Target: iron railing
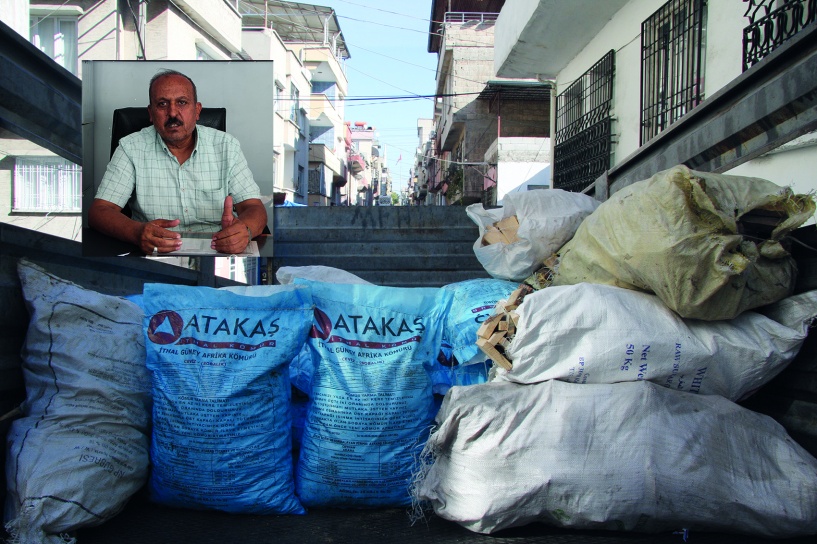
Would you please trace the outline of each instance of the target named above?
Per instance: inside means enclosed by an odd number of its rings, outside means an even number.
[[[745,16],[749,19],[750,23],[743,31],[743,71],[747,70],[807,26],[817,21],[817,0],[743,0],[747,5]]]
[[[498,13],[482,12],[447,12],[444,16],[444,23],[454,23],[477,22],[481,23],[488,22],[492,22],[496,21],[499,15]]]
[[[553,186],[564,190],[575,191],[582,191],[609,168],[612,149],[612,129],[611,108],[613,96],[613,84],[615,60],[615,53],[611,50],[561,94],[557,96]]]
[[[703,50],[705,18],[705,0],[670,0],[641,24],[641,129],[640,144],[643,145],[699,104],[703,99]]]

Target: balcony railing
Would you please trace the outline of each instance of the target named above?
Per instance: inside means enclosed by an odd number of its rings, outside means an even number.
[[[447,12],[444,16],[444,23],[456,23],[477,22],[481,23],[488,22],[495,22],[499,15],[498,13],[476,12]]]
[[[747,4],[746,16],[751,23],[743,31],[743,70],[746,70],[761,60],[808,25],[817,21],[817,2],[810,0],[744,0]]]

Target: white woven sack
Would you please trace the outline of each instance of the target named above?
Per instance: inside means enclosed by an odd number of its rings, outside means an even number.
[[[599,206],[600,202],[587,195],[556,189],[549,189],[507,194],[503,201],[504,207],[486,210],[480,203],[466,207],[466,213],[479,228],[479,236],[473,247],[475,255],[486,271],[495,278],[520,282],[542,266],[543,262],[572,238],[582,221]],[[515,215],[519,224],[518,241],[510,244],[498,243],[482,246],[482,238],[487,228],[500,220]]]
[[[135,304],[122,298],[96,293],[54,276],[34,264],[21,260],[17,268],[31,318],[22,355],[27,396],[23,405],[24,417],[13,422],[8,434],[6,474],[7,486],[5,521],[14,544],[72,542],[71,537],[62,535],[82,527],[100,524],[117,514],[147,480],[149,457],[150,382],[145,364],[145,350],[142,328],[143,311]]]
[[[426,473],[415,481],[415,497],[430,504],[438,516],[458,523],[475,532],[490,533],[535,522],[576,529],[657,532],[680,530],[745,533],[755,536],[786,537],[812,534],[817,526],[817,460],[794,442],[777,422],[720,397],[676,392],[648,382],[601,385],[579,385],[551,380],[534,386],[495,382],[451,389],[437,417],[439,426],[428,441],[424,453],[433,460]]]
[[[809,326],[817,316],[817,290],[783,299],[768,308],[769,317],[750,310],[729,321],[684,320],[672,311],[655,295],[611,286],[583,283],[570,286],[552,286],[528,295],[518,309],[519,319],[516,334],[506,353],[514,367],[509,371],[496,369],[497,379],[520,383],[536,383],[552,379],[584,384],[647,380],[672,389],[703,394],[717,394],[733,400],[743,399],[777,375],[798,353],[806,337]]]
[[[344,270],[332,267],[320,265],[313,265],[299,267],[287,266],[278,268],[276,272],[276,279],[281,285],[293,284],[296,278],[306,279],[331,283],[354,284],[369,284],[371,283],[351,273]]]

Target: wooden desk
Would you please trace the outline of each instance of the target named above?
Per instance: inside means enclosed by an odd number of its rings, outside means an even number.
[[[146,255],[140,248],[134,245],[108,236],[88,227],[84,227],[82,231],[82,256],[87,257],[145,257]],[[260,255],[264,257],[272,257],[272,235],[262,234],[253,239],[258,245]],[[183,253],[176,252],[171,254],[163,254],[160,256],[187,256]],[[208,237],[212,235],[198,232],[198,236]],[[228,254],[219,254],[212,257],[228,257]],[[211,256],[203,256],[207,258]]]

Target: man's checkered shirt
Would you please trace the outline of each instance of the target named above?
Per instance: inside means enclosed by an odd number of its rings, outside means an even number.
[[[198,125],[196,146],[190,158],[180,166],[153,126],[122,138],[108,166],[96,196],[122,207],[130,203],[133,219],[144,222],[159,219],[179,219],[181,224],[171,231],[214,232],[219,230],[225,197],[232,194],[234,205],[250,198],[260,198],[260,192],[236,138],[222,131]]]

